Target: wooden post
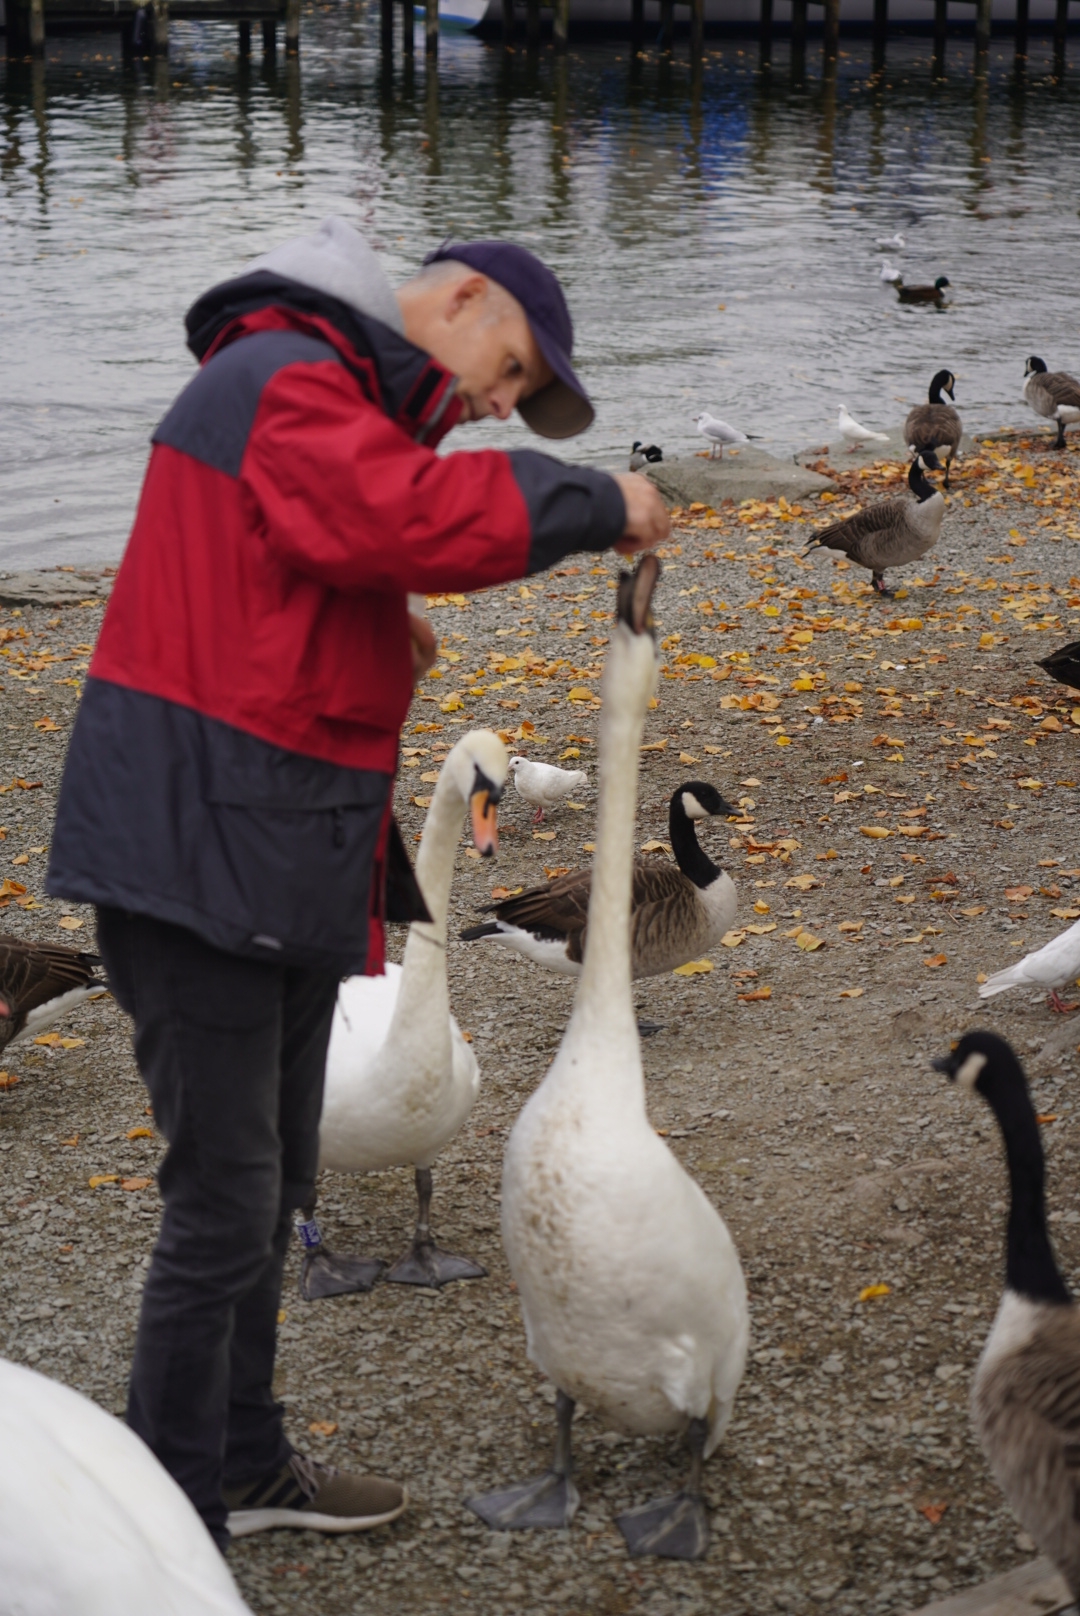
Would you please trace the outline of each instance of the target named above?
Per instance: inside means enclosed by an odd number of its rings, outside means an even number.
[[[568,49],[569,17],[570,5],[568,0],[555,0],[553,31],[553,40],[555,52],[563,55]]]
[[[249,59],[251,54],[251,28],[250,21],[245,20],[240,22],[238,26],[238,55],[240,59],[245,61]]]
[[[264,58],[273,58],[276,54],[276,22],[271,18],[264,18],[262,24],[262,37]]]
[[[1029,0],[1016,0],[1015,39],[1015,53],[1017,60],[1026,59],[1028,52],[1029,11]]]
[[[439,39],[438,0],[425,0],[425,52],[429,62],[434,62],[438,58]]]
[[[985,57],[988,52],[990,43],[991,15],[991,0],[976,0],[975,41],[975,51],[977,57]]]
[[[285,50],[287,56],[295,56],[299,54],[300,38],[301,0],[286,0],[285,19]]]
[[[501,42],[504,49],[510,47],[513,42],[515,19],[514,0],[502,0],[501,9]]]
[[[45,29],[44,6],[43,0],[30,0],[29,17],[29,39],[30,55],[37,57],[45,56]]]
[[[168,56],[169,42],[169,7],[168,0],[153,0],[152,8],[153,28],[153,52],[155,56],[164,57]]]
[[[807,0],[792,0],[791,35],[791,46],[792,58],[801,57],[805,55],[807,24]]]
[[[945,71],[946,44],[947,32],[947,0],[934,0],[934,72],[939,76],[943,76]]]
[[[538,49],[540,38],[540,5],[539,0],[526,0],[526,24],[527,48],[532,51]]]
[[[661,52],[666,55],[672,55],[674,44],[674,0],[661,0],[660,8],[661,30]]]
[[[394,9],[393,0],[380,0],[380,45],[384,68],[392,65],[393,57],[393,36],[394,32],[393,21]]]
[[[414,0],[402,0],[402,27],[403,33],[402,42],[403,56],[411,62],[415,53],[415,25]]]
[[[703,60],[704,50],[704,0],[690,0],[690,52],[692,62],[699,63]]]
[[[771,64],[773,33],[773,0],[761,0],[759,33],[760,43],[760,65],[764,67]]]
[[[823,59],[835,61],[838,57],[839,49],[839,22],[840,0],[824,0],[823,49]]]
[[[1055,64],[1055,73],[1059,76],[1063,73],[1065,64],[1066,44],[1068,24],[1068,0],[1057,0],[1056,7],[1053,40]]]
[[[874,0],[872,35],[873,70],[879,72],[884,68],[888,27],[888,0]]]
[[[644,0],[631,0],[631,55],[636,56],[642,52],[644,45]]]

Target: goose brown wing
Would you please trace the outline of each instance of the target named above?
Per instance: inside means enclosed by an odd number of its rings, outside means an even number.
[[[692,947],[697,918],[694,885],[674,864],[635,862],[632,891],[631,952],[635,977],[652,974],[657,970],[667,970],[674,955],[685,953],[688,938]]]
[[[1042,385],[1052,396],[1055,406],[1065,405],[1080,408],[1080,382],[1068,373],[1061,372],[1045,374],[1040,378]]]
[[[1022,1520],[1057,1515],[1070,1524],[1074,1553],[1080,1558],[1080,1316],[1074,1306],[1058,1308],[1041,1324],[1032,1340],[977,1375],[973,1404],[976,1426],[988,1457]]]
[[[816,546],[838,550],[849,554],[870,536],[892,528],[908,502],[904,500],[891,500],[878,503],[845,520],[814,531],[810,542]]]
[[[931,449],[941,446],[954,447],[959,444],[962,433],[962,426],[958,412],[950,406],[940,403],[928,403],[915,408],[910,412],[905,424],[905,440],[912,448]]]
[[[499,920],[528,931],[539,938],[550,941],[567,941],[568,958],[580,962],[583,955],[583,940],[591,885],[591,869],[586,867],[566,874],[489,907]]]
[[[95,967],[101,962],[97,955],[56,946],[34,945],[10,936],[0,936],[0,996],[9,1006],[17,1024],[14,1030],[19,1030],[29,1012],[74,989],[86,986],[95,979]]]

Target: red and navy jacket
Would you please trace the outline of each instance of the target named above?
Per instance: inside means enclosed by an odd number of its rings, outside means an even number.
[[[473,590],[538,571],[576,550],[605,549],[624,531],[625,506],[614,478],[531,451],[433,452],[462,411],[452,375],[390,327],[306,285],[264,270],[216,287],[188,315],[189,344],[202,366],[157,428],[133,530],[107,609],[69,748],[51,851],[48,890],[56,896],[129,910],[183,925],[230,952],[343,971],[381,970],[390,802],[399,738],[412,690],[406,593]]]

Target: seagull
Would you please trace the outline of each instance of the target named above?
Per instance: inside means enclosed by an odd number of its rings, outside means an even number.
[[[889,284],[898,284],[902,279],[901,271],[891,264],[890,259],[885,259],[882,263],[880,271],[880,280]]]
[[[900,252],[904,250],[906,243],[903,235],[898,232],[889,237],[878,238],[876,245],[879,250]]]
[[[839,407],[838,424],[841,434],[850,443],[852,453],[859,444],[871,441],[888,442],[887,435],[864,427],[851,416],[845,404]]]
[[[635,440],[632,446],[629,464],[630,471],[640,471],[648,464],[655,464],[663,461],[663,453],[661,448],[654,444],[644,446],[640,440]]]
[[[552,765],[516,756],[510,759],[509,768],[517,794],[537,809],[533,823],[543,821],[545,808],[553,809],[565,803],[574,793],[584,790],[588,783],[587,776],[582,770],[568,771]]]
[[[743,444],[751,441],[750,437],[722,420],[704,412],[694,418],[698,431],[710,441],[710,458],[722,458],[724,444]]]
[[[978,987],[980,998],[988,998],[1017,986],[1030,986],[1048,990],[1047,1002],[1051,1009],[1063,1014],[1076,1009],[1077,1005],[1067,1005],[1059,996],[1058,990],[1076,979],[1080,972],[1080,922],[1076,922],[1040,949],[1032,952],[1016,963],[994,974]]]

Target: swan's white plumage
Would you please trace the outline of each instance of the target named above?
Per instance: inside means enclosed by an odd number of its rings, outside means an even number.
[[[351,977],[342,984],[332,1026],[320,1134],[320,1167],[347,1172],[369,1172],[397,1166],[429,1167],[442,1149],[457,1135],[473,1106],[480,1086],[477,1061],[450,1013],[446,965],[446,925],[455,856],[477,766],[494,787],[505,784],[508,762],[505,746],[491,731],[471,731],[456,744],[442,766],[425,824],[415,872],[433,922],[411,925],[402,967],[389,965],[384,978]]]
[[[720,1216],[649,1124],[630,982],[629,917],[638,755],[642,726],[657,667],[652,640],[617,624],[604,678],[598,828],[589,916],[590,940],[570,1024],[545,1080],[524,1107],[510,1136],[504,1166],[501,1209],[504,1244],[521,1297],[530,1357],[557,1386],[613,1428],[629,1433],[654,1434],[682,1429],[693,1417],[709,1420],[708,1453],[721,1441],[745,1365],[749,1327],[745,1282],[735,1247]]]
[[[0,1360],[0,1610],[22,1616],[136,1616],[250,1616],[221,1555],[190,1502],[141,1440],[125,1425],[71,1389],[23,1367]]]
[[[1031,986],[1050,991],[1060,989],[1080,976],[1080,920],[1041,948],[1030,953],[1014,964],[991,976],[979,986],[980,997],[987,998],[1017,986]]]

